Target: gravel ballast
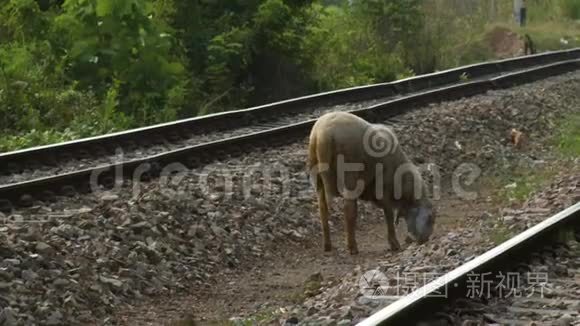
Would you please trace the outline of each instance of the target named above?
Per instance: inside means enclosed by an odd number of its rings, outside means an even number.
[[[496,233],[499,227],[504,228],[514,235],[524,231],[556,213],[580,201],[580,174],[561,176],[516,209],[506,207],[494,218],[470,217],[461,229],[444,235],[426,246],[419,247],[412,245],[388,261],[380,261],[372,268],[365,270],[355,269],[338,283],[321,289],[321,293],[307,300],[302,304],[283,308],[290,313],[284,314],[280,321],[294,320],[299,325],[355,325],[400,298],[493,248],[497,244],[490,240],[490,235]],[[499,298],[491,303],[481,304],[478,299],[486,295],[486,289],[493,289],[500,285],[496,283],[480,289],[484,293],[470,294],[476,301],[467,306],[464,299],[460,305],[447,307],[444,319],[453,323],[442,322],[434,316],[425,318],[435,325],[486,325],[484,317],[492,315],[497,319],[517,320],[528,326],[532,321],[544,323],[555,322],[557,326],[561,320],[569,317],[573,320],[580,320],[580,313],[577,309],[578,303],[558,313],[548,315],[507,313],[503,306],[516,305],[534,311],[525,298],[534,294],[531,287],[538,293],[541,287],[546,295],[535,294],[537,298],[552,298],[552,305],[561,305],[563,299],[576,300],[580,297],[580,284],[574,282],[574,274],[577,270],[577,259],[556,258],[560,263],[560,274],[550,270],[549,284],[524,284],[527,274],[520,275],[521,287],[511,288],[520,293],[520,298],[509,297]],[[457,314],[456,312],[472,311],[476,311],[475,316]],[[532,268],[529,273],[540,276],[542,269]],[[561,273],[562,266],[567,269],[569,274]],[[541,309],[550,309],[545,301]],[[554,283],[557,277],[560,277],[560,283]],[[568,281],[562,289],[562,280]],[[561,294],[566,289],[566,295]],[[546,273],[548,268],[544,266]]]
[[[138,195],[130,188],[67,199],[47,206],[22,209],[9,216],[0,216],[5,223],[0,227],[0,276],[1,306],[7,318],[26,324],[85,324],[92,320],[106,318],[122,303],[137,302],[144,297],[168,295],[208,288],[210,280],[223,270],[250,267],[253,261],[268,258],[269,249],[300,241],[309,236],[320,236],[315,197],[306,174],[306,136],[302,142],[257,153],[191,171],[177,184],[163,186],[158,179],[140,186]],[[418,162],[433,163],[440,168],[443,181],[448,181],[452,172],[463,163],[476,164],[486,176],[510,166],[532,166],[550,158],[549,152],[536,140],[551,134],[554,121],[564,113],[578,111],[580,100],[580,73],[571,73],[508,90],[496,91],[466,99],[433,105],[397,117],[396,131],[405,150]],[[419,248],[412,244],[382,267],[389,276],[396,271],[429,266],[438,266],[429,270],[442,271],[455,266],[486,249],[486,243],[476,242],[482,221],[476,218],[465,222],[473,228],[460,230]],[[299,307],[298,321],[305,321],[310,309],[310,319],[328,317],[325,311],[337,305],[333,298],[358,290],[358,277],[354,276],[343,284],[331,288]],[[525,151],[515,149],[509,141],[509,131],[514,127],[532,139]],[[264,177],[249,171],[253,167],[260,172],[260,165],[273,168],[271,193],[266,195],[261,187]],[[227,184],[212,169],[224,171],[233,176],[234,186],[230,195],[223,197]],[[355,320],[359,310],[348,300],[344,304],[352,309],[332,320]],[[245,174],[253,188],[246,199],[241,188]],[[362,305],[362,316],[378,308],[369,303]],[[211,193],[204,191],[203,184],[210,186]],[[282,197],[281,188],[290,192]]]

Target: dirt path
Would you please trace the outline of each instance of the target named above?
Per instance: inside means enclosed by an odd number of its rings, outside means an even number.
[[[320,235],[316,234],[298,243],[285,243],[274,249],[268,257],[246,270],[229,271],[215,278],[214,286],[187,296],[183,296],[146,302],[136,307],[131,307],[120,314],[117,321],[124,325],[227,325],[230,318],[247,316],[296,303],[302,300],[308,294],[306,285],[317,286],[336,281],[358,268],[364,270],[372,267],[379,261],[386,261],[395,254],[388,249],[386,225],[379,211],[365,204],[359,210],[361,219],[357,228],[357,238],[360,254],[353,257],[346,253],[341,223],[333,227],[331,232],[333,251],[329,253],[322,252]],[[433,241],[465,226],[463,217],[470,212],[477,214],[490,209],[492,204],[481,194],[475,201],[471,202],[454,198],[444,198],[437,203],[440,214],[433,237]],[[405,242],[406,233],[404,221],[397,228],[398,239],[404,250],[411,244]],[[337,216],[340,202],[336,202],[333,211],[333,216]],[[314,280],[318,275],[322,276],[322,284]]]
[[[309,228],[309,233],[302,233],[303,238],[298,241],[282,237],[276,238],[275,247],[265,246],[263,256],[259,261],[240,256],[240,265],[232,269],[220,269],[219,274],[212,276],[212,285],[185,295],[171,294],[151,300],[143,298],[136,307],[120,306],[113,322],[122,325],[229,325],[228,320],[233,317],[259,316],[280,308],[304,302],[305,285],[319,285],[317,281],[307,282],[314,276],[321,275],[323,288],[333,288],[324,282],[335,280],[352,280],[354,270],[367,270],[385,262],[396,262],[398,267],[409,263],[435,265],[445,262],[457,262],[477,253],[490,235],[485,232],[495,232],[494,227],[478,228],[479,223],[483,221],[493,224],[502,205],[488,198],[487,191],[480,190],[474,202],[447,196],[435,202],[439,212],[433,239],[423,247],[405,243],[405,222],[398,226],[398,238],[403,248],[398,254],[388,251],[386,226],[381,212],[366,205],[357,227],[357,238],[360,254],[352,258],[345,250],[342,223],[330,228],[334,252],[325,254],[321,249],[319,228]],[[427,109],[409,119],[416,124],[399,132],[410,151],[450,170],[461,162],[473,162],[483,167],[494,166],[483,177],[494,176],[502,171],[515,176],[521,167],[534,166],[536,160],[550,160],[550,149],[539,143],[553,126],[554,116],[551,107],[576,109],[577,97],[558,97],[557,92],[577,94],[577,83],[561,83],[574,90],[535,86],[531,91],[528,87],[513,96],[512,91],[454,102],[436,110]],[[283,224],[271,222],[273,229],[287,228],[295,231],[294,220],[318,221],[318,212],[313,204],[299,199],[292,202],[293,214],[264,209],[264,220],[290,215]],[[516,150],[504,139],[512,126],[516,126],[534,140],[527,150]],[[303,145],[277,155],[302,167],[304,160]],[[222,209],[228,217],[235,214],[225,209],[223,203],[212,207],[212,213]],[[333,216],[340,218],[342,205],[339,200],[333,208]],[[477,137],[473,137],[466,125],[477,131]],[[496,190],[508,184],[503,182],[492,189]]]

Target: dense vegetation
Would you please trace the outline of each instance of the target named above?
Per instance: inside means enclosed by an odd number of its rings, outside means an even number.
[[[191,0],[3,0],[0,6],[0,151],[78,138],[208,113],[234,109],[332,89],[391,80],[495,57],[485,37],[492,27],[500,23],[513,29],[511,1],[479,0],[388,0],[360,1],[326,0],[316,1],[292,0]],[[539,50],[576,46],[579,27],[573,23],[580,18],[580,0],[528,1],[530,34],[540,39]],[[559,39],[568,36],[564,45]]]

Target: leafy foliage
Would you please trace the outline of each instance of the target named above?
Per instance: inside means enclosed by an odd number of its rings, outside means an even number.
[[[55,19],[55,30],[66,37],[69,50],[64,57],[65,64],[68,68],[70,77],[79,82],[80,86],[85,88],[93,85],[98,94],[105,93],[112,83],[118,83],[119,106],[121,111],[146,123],[159,122],[159,117],[174,118],[177,108],[169,104],[173,88],[185,88],[184,74],[185,67],[180,58],[172,53],[173,42],[170,34],[163,30],[157,22],[150,18],[153,13],[152,2],[141,0],[116,1],[112,0],[67,0],[63,6],[64,12]]]
[[[327,90],[388,81],[492,57],[484,37],[488,24],[512,19],[510,4],[502,1],[458,0],[380,0],[358,1],[336,0],[225,0],[221,1],[133,0],[5,0],[0,3],[0,127],[3,132],[0,141],[0,150],[8,150],[89,136],[197,115],[246,107]],[[579,0],[529,1],[530,25],[543,14],[553,22],[559,18],[578,19]]]
[[[349,8],[327,7],[312,7],[312,14],[318,16],[319,23],[310,28],[304,40],[303,53],[310,58],[311,70],[315,80],[318,80],[318,89],[334,89],[391,80],[409,75],[410,73],[400,55],[400,50],[386,51],[384,47],[376,42],[376,30],[373,30],[373,26],[351,14]]]

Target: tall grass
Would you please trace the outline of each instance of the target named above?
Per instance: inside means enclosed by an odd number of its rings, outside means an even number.
[[[491,49],[489,35],[498,28],[510,30],[520,35],[529,34],[534,41],[538,51],[554,50],[580,46],[580,0],[527,0],[528,14],[526,27],[521,27],[516,24],[513,9],[513,2],[505,0],[425,0],[423,10],[425,21],[425,27],[423,33],[417,37],[417,43],[424,51],[417,50],[413,59],[414,65],[426,71],[433,65],[439,70],[494,58],[494,54]]]
[[[507,23],[512,17],[512,6],[506,1],[491,0],[487,1],[467,0],[424,0],[423,5],[423,13],[425,20],[425,25],[423,30],[417,38],[417,48],[412,59],[413,65],[418,67],[416,73],[427,72],[434,67],[438,70],[490,59],[494,57],[486,41],[486,35],[493,25],[499,23]]]
[[[560,0],[560,6],[561,12],[563,16],[573,20],[580,20],[580,0]]]

